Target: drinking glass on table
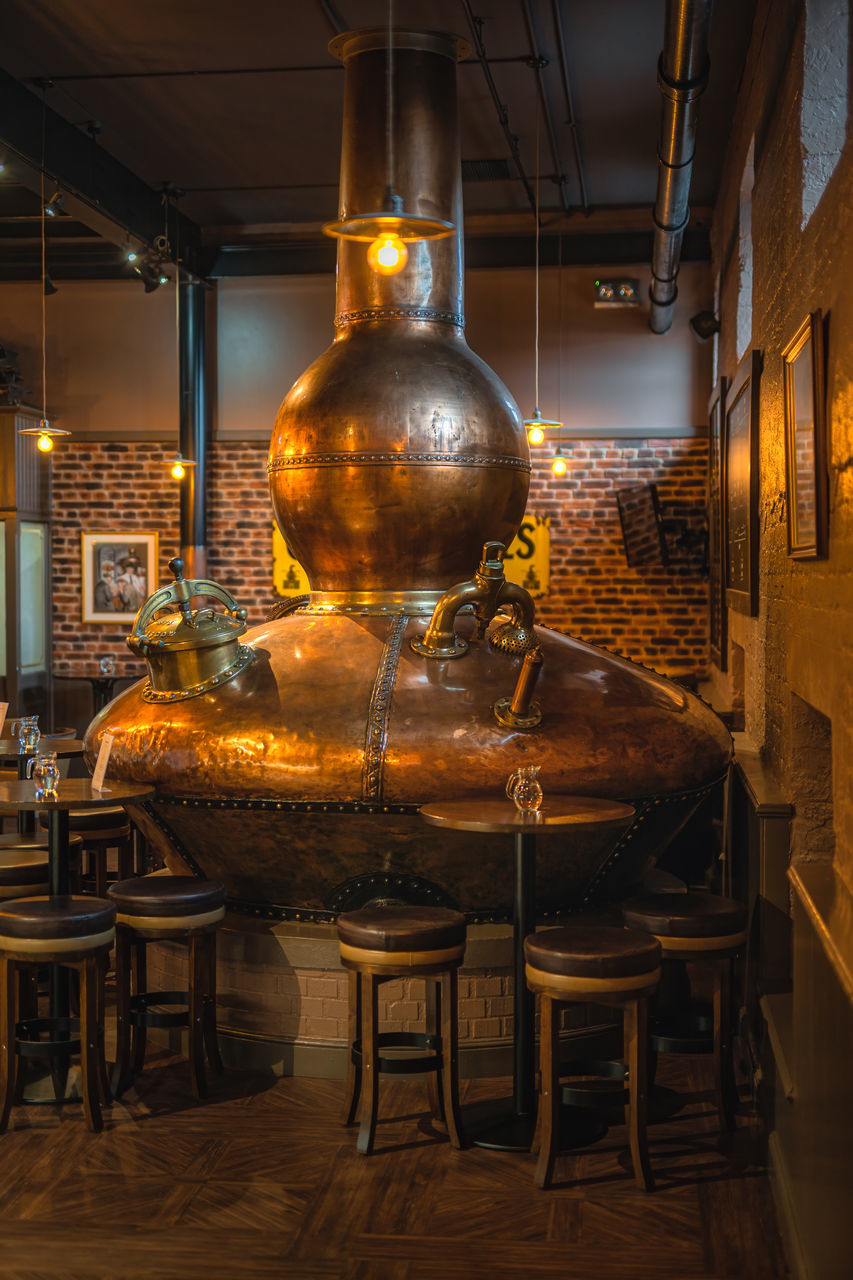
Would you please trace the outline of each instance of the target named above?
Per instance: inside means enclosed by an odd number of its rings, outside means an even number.
[[[32,778],[34,782],[36,799],[48,801],[57,799],[60,771],[56,752],[47,752],[29,758],[27,765],[27,777]]]
[[[11,735],[15,736],[16,726],[20,752],[28,754],[36,752],[40,738],[40,733],[37,715],[21,717],[12,721],[10,731]]]
[[[527,765],[519,768],[509,776],[506,787],[506,795],[513,800],[519,813],[524,817],[537,813],[542,803],[543,797],[542,787],[538,781],[538,776],[541,765]]]
[[[102,676],[112,676],[115,672],[115,658],[111,655],[103,655],[99,661],[99,669]]]

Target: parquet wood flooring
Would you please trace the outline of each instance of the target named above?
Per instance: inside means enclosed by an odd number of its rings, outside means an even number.
[[[282,1280],[674,1280],[784,1280],[786,1274],[754,1120],[741,1114],[736,1134],[722,1139],[717,1132],[706,1059],[662,1059],[658,1080],[687,1095],[682,1111],[650,1129],[650,1151],[658,1189],[648,1196],[636,1188],[624,1154],[625,1129],[615,1126],[597,1146],[559,1158],[553,1190],[544,1193],[533,1186],[533,1157],[477,1150],[454,1151],[427,1117],[425,1088],[418,1083],[383,1081],[376,1153],[365,1159],[355,1151],[356,1132],[340,1126],[343,1083],[232,1072],[214,1081],[206,1104],[193,1102],[185,1061],[154,1050],[134,1088],[108,1110],[102,1135],[89,1134],[78,1107],[15,1107],[10,1130],[0,1140],[0,1277],[9,1280],[248,1280],[274,1276]],[[470,1081],[463,1084],[463,1104],[506,1092],[506,1081]]]

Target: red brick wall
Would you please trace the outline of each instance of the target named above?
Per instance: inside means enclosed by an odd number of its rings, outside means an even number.
[[[702,439],[652,440],[579,442],[573,446],[567,476],[556,480],[550,469],[553,447],[536,447],[529,510],[551,517],[552,543],[551,596],[536,602],[539,620],[670,674],[703,673],[707,663],[707,587],[681,552],[669,569],[626,567],[614,490],[652,481],[658,485],[664,517],[683,515],[694,518],[704,502],[707,443]],[[179,540],[179,488],[161,462],[170,452],[159,444],[74,444],[70,440],[56,451],[54,465],[55,670],[88,667],[101,653],[113,653],[120,667],[131,659],[125,644],[127,625],[80,625],[80,532],[100,530],[159,531],[161,582],[168,579],[167,561],[177,552]],[[272,515],[266,476],[267,445],[260,441],[216,444],[211,452],[208,476],[208,573],[248,608],[250,625],[262,622],[272,599]]]
[[[546,443],[532,448],[533,469],[528,511],[552,518],[551,595],[537,601],[538,620],[670,675],[704,674],[708,661],[707,582],[698,572],[698,557],[673,546],[673,534],[668,537],[671,556],[669,568],[650,566],[629,568],[624,553],[615,490],[652,482],[657,485],[663,519],[681,518],[696,531],[702,528],[707,468],[707,440],[703,438],[581,441],[561,446],[569,464],[566,475],[557,479],[550,470],[555,448]]]

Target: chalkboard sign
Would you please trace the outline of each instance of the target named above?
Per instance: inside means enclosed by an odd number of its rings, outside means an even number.
[[[616,491],[617,501],[627,562],[630,567],[646,565],[668,565],[668,556],[662,525],[656,484],[648,484],[633,488]]]

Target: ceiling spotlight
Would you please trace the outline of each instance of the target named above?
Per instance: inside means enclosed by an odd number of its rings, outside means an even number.
[[[133,262],[133,269],[142,279],[145,293],[150,293],[159,288],[162,282],[160,264],[149,255]]]
[[[56,190],[44,206],[44,212],[45,216],[54,218],[59,216],[61,211],[61,206],[66,198],[62,192]]]
[[[44,296],[52,296],[58,292],[58,288],[52,280],[49,274],[45,273],[43,283]]]
[[[129,263],[133,263],[137,262],[138,258],[138,253],[133,249],[131,248],[126,251],[126,259]]]
[[[697,341],[704,343],[720,331],[720,319],[711,310],[703,310],[689,319],[689,327]]]

